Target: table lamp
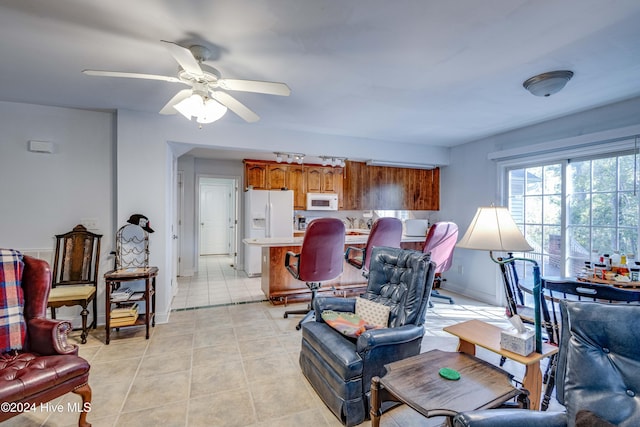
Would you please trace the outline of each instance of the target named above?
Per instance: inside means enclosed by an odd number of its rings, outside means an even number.
[[[540,270],[537,262],[531,258],[511,257],[504,259],[494,258],[493,251],[512,252],[523,252],[533,250],[524,237],[506,207],[490,206],[488,207],[479,207],[467,230],[456,246],[460,248],[489,251],[491,260],[498,264],[506,264],[513,261],[525,261],[533,263],[533,275],[534,283],[533,290],[535,317],[535,351],[541,354],[542,350],[540,309],[541,281]]]

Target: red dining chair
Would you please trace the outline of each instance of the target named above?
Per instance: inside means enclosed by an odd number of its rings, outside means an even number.
[[[382,246],[396,248],[400,248],[402,236],[402,223],[399,219],[391,217],[379,218],[373,223],[365,248],[361,248],[349,246],[345,253],[345,259],[350,265],[363,270],[363,275],[367,276],[368,274],[371,254],[373,247],[380,247]]]
[[[284,312],[284,319],[290,314],[301,314],[305,315],[295,328],[299,330],[304,322],[313,319],[314,313],[312,308],[317,292],[323,281],[333,280],[342,274],[344,261],[345,227],[342,221],[336,218],[319,218],[312,221],[307,227],[299,254],[288,251],[285,256],[285,267],[294,278],[305,282],[307,286],[311,291],[311,301],[307,309],[301,310],[292,310]]]
[[[430,227],[428,231],[423,250],[424,253],[431,253],[431,260],[436,264],[434,284],[431,294],[432,297],[448,300],[450,304],[454,304],[453,298],[442,295],[436,289],[444,279],[442,278],[442,274],[450,269],[452,264],[454,249],[457,242],[458,232],[458,226],[452,222],[437,222]]]

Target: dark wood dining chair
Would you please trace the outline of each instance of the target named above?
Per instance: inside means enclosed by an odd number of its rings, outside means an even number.
[[[89,328],[97,326],[97,302],[96,298],[100,251],[100,240],[102,235],[90,232],[83,225],[77,225],[72,231],[56,236],[56,245],[53,269],[52,288],[49,295],[48,306],[51,310],[51,318],[56,319],[56,308],[64,306],[81,306],[82,327],[81,340],[82,344],[86,343]],[[88,305],[93,302],[92,310],[93,318],[91,324],[88,324]]]

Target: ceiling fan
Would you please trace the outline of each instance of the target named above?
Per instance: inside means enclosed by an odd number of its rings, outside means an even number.
[[[226,92],[231,91],[251,92],[283,96],[289,96],[291,91],[285,83],[222,78],[220,72],[214,68],[203,63],[211,57],[211,51],[204,46],[196,45],[186,48],[172,42],[161,40],[179,65],[177,77],[149,74],[96,70],[87,69],[82,71],[85,75],[96,76],[133,78],[165,81],[173,83],[181,83],[191,87],[180,91],[160,110],[160,114],[171,114],[180,113],[190,120],[194,116],[199,123],[210,123],[222,117],[228,108],[247,122],[254,122],[260,119],[257,114]]]

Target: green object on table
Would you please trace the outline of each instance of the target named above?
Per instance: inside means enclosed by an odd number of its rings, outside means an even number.
[[[448,368],[444,367],[446,368],[441,368],[439,371],[439,375],[446,379],[455,381],[460,379],[461,377],[460,373],[454,369]]]

